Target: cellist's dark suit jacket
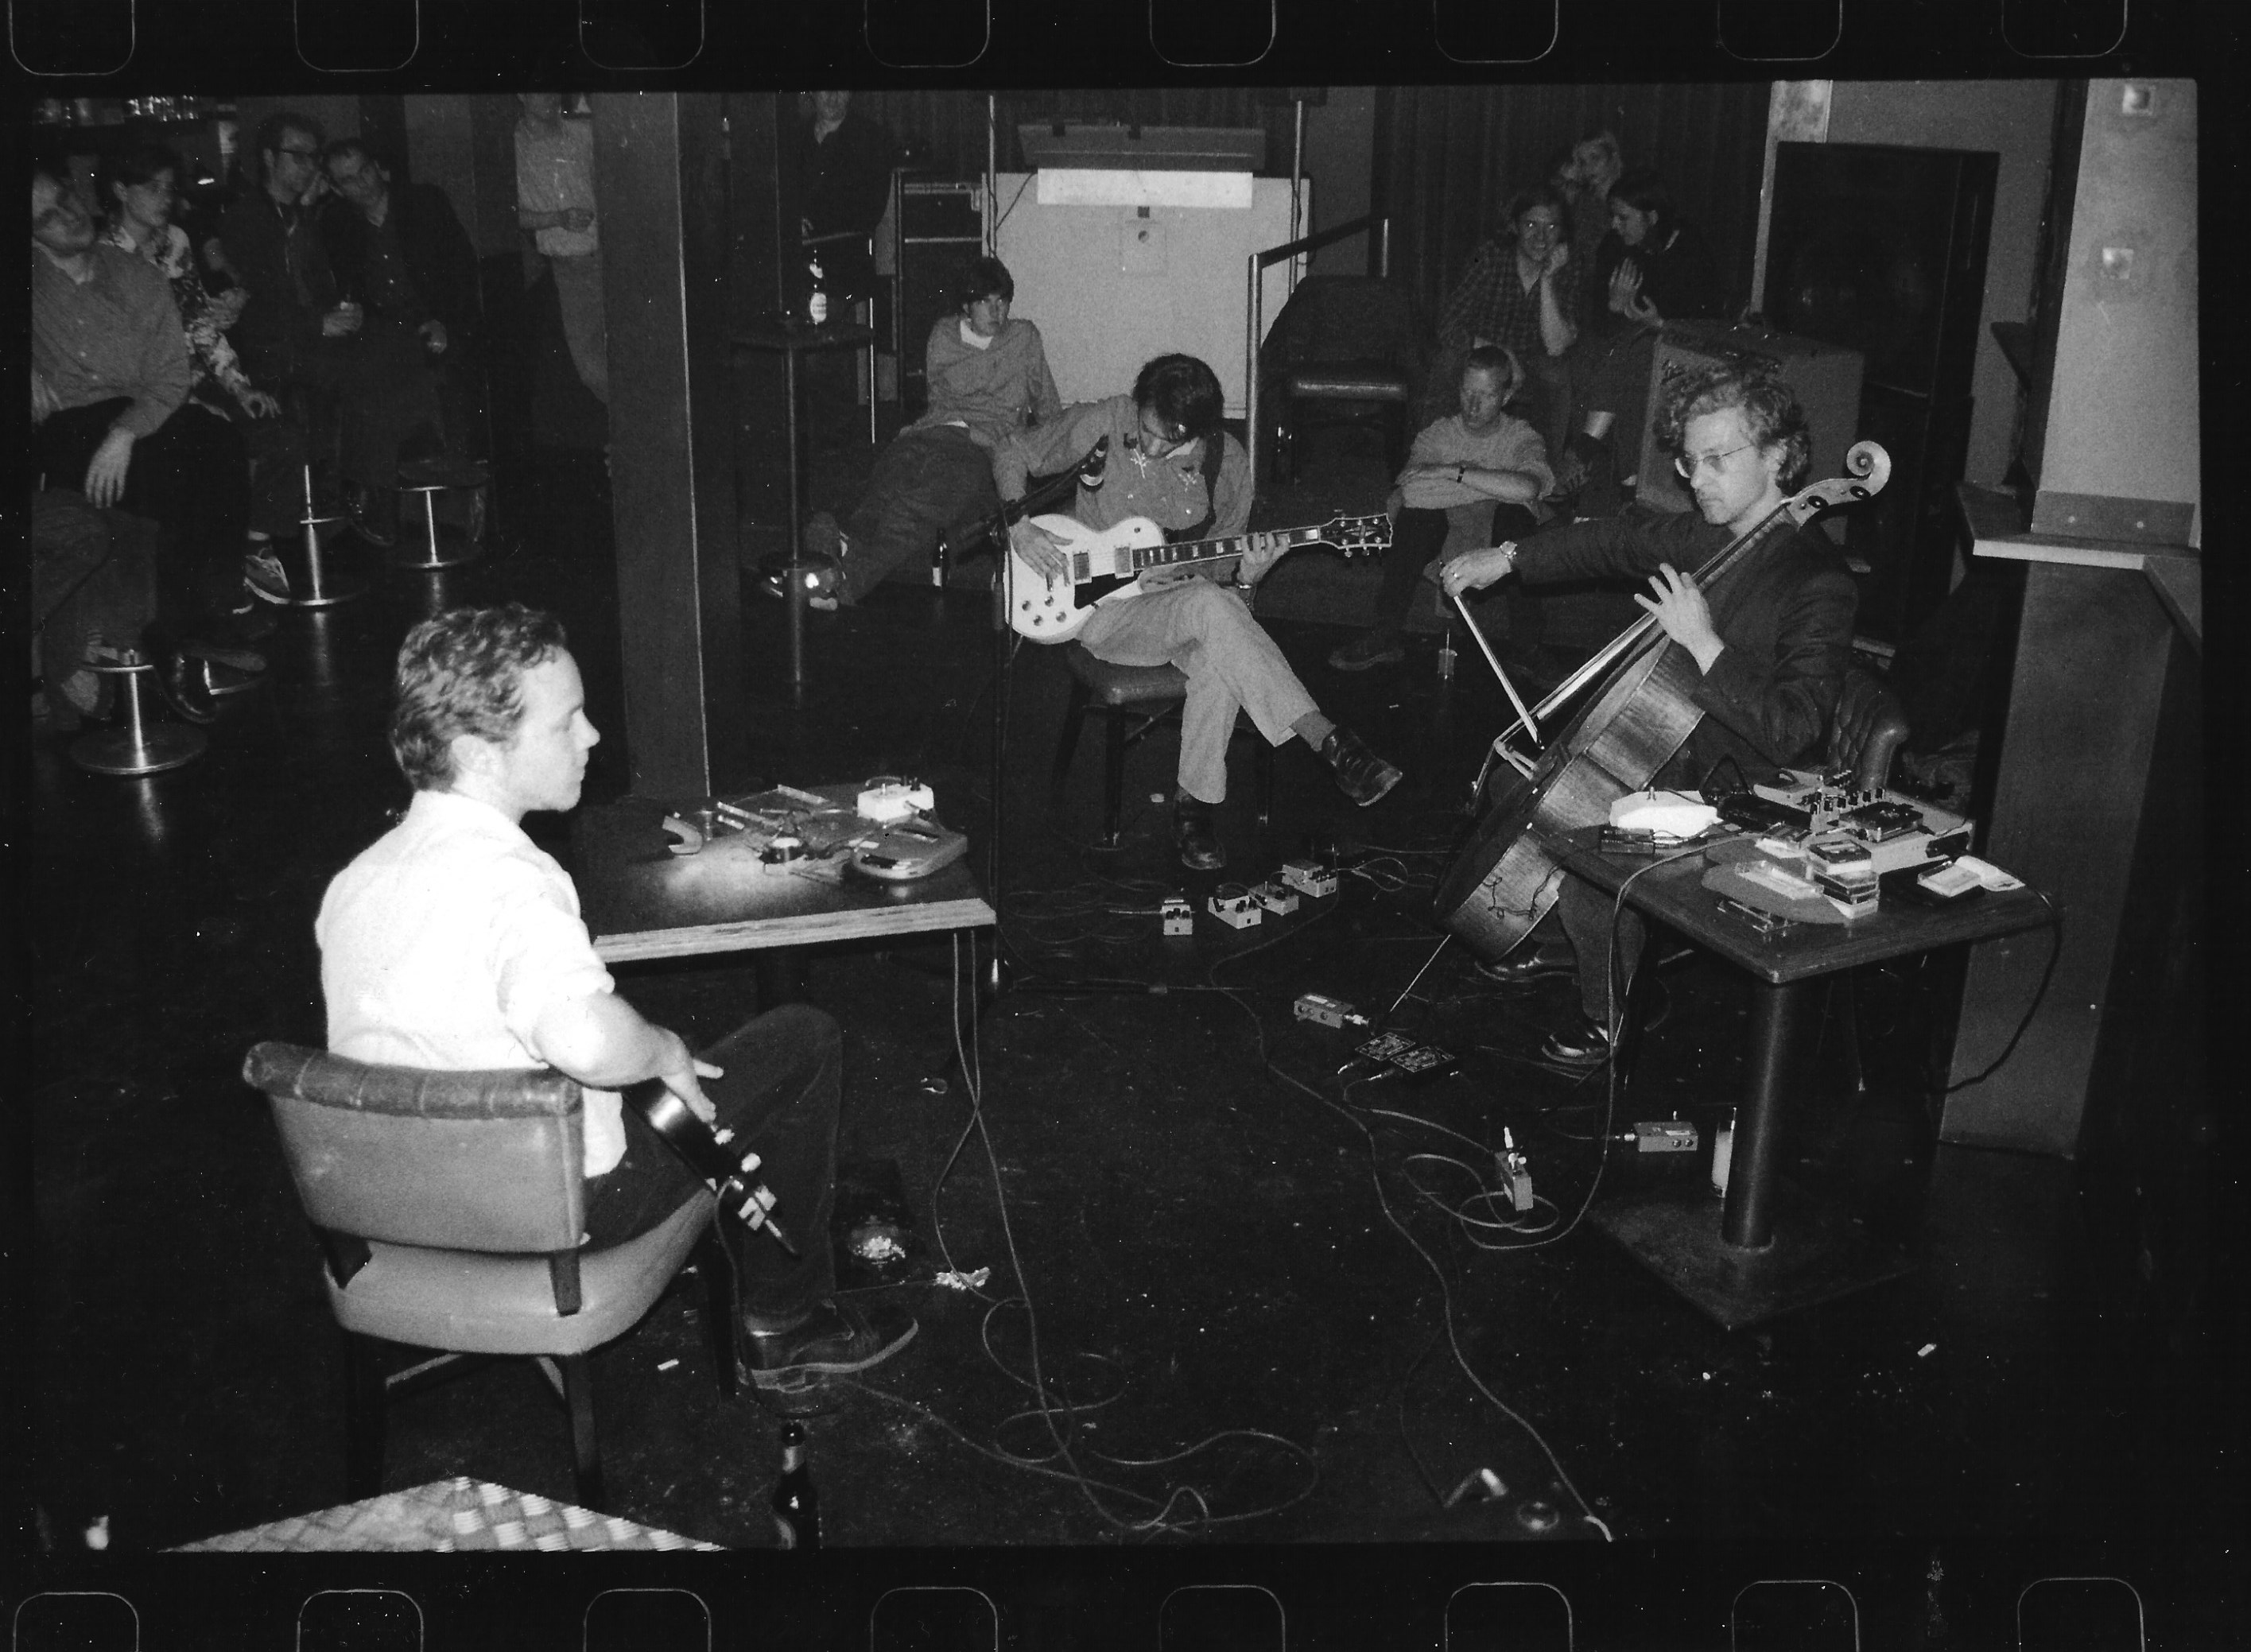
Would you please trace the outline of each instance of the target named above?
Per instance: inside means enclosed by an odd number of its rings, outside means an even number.
[[[1745,782],[1771,783],[1779,767],[1814,757],[1823,746],[1850,655],[1858,594],[1842,557],[1816,523],[1765,544],[1705,594],[1724,650],[1699,683],[1692,699],[1706,714],[1681,750],[1653,778],[1659,788],[1697,789],[1723,757],[1734,757]],[[1640,517],[1602,517],[1549,529],[1519,543],[1515,573],[1531,585],[1623,576],[1642,581],[1666,563],[1690,574],[1734,537],[1693,511],[1653,521]]]

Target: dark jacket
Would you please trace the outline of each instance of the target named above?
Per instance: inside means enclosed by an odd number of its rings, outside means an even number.
[[[873,263],[865,238],[881,219],[888,204],[893,151],[890,135],[879,124],[849,112],[842,123],[823,142],[815,142],[811,121],[799,128],[799,149],[803,191],[801,211],[814,238],[849,232],[852,238],[821,245],[817,250],[828,290],[848,300],[870,294],[876,283]]]
[[[1610,280],[1623,260],[1631,257],[1642,270],[1641,297],[1655,306],[1664,321],[1721,316],[1724,308],[1714,265],[1705,239],[1693,224],[1666,225],[1661,219],[1649,244],[1628,249],[1614,230],[1605,234],[1597,250],[1594,279],[1585,311],[1602,331],[1631,327],[1633,323],[1608,309]]]
[[[1818,758],[1850,657],[1858,592],[1841,556],[1817,523],[1809,523],[1766,544],[1705,592],[1715,628],[1726,646],[1691,696],[1706,715],[1679,754],[1661,770],[1654,783],[1666,787],[1699,787],[1723,757],[1734,757],[1745,782],[1771,783],[1780,767]],[[1639,591],[1663,563],[1689,573],[1730,543],[1731,536],[1693,511],[1654,520],[1638,515],[1597,518],[1547,530],[1520,543],[1517,571],[1530,585],[1599,578],[1632,577]],[[1723,768],[1717,779],[1732,783],[1733,774]]]
[[[445,191],[436,185],[393,183],[385,227],[395,232],[407,276],[404,290],[390,296],[398,319],[415,328],[433,317],[441,322],[453,340],[466,342],[474,335],[481,318],[476,256]],[[335,199],[327,207],[322,229],[329,259],[341,289],[376,310],[386,310],[384,297],[371,290],[369,266],[371,249],[377,232],[350,202]]]
[[[228,335],[251,380],[264,388],[278,389],[302,379],[322,340],[322,317],[339,301],[338,289],[314,212],[297,210],[285,216],[259,186],[251,185],[226,210],[218,232],[228,260],[239,273],[251,297],[239,321]]]

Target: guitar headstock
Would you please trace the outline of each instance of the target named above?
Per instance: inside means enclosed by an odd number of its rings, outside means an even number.
[[[1386,552],[1392,543],[1392,525],[1387,514],[1378,513],[1374,515],[1335,517],[1317,530],[1318,536],[1313,542],[1331,547],[1347,556]]]
[[[1875,442],[1864,440],[1855,443],[1845,457],[1850,477],[1834,478],[1808,485],[1784,503],[1793,520],[1801,523],[1825,511],[1870,498],[1882,490],[1890,477],[1891,465],[1887,451]]]

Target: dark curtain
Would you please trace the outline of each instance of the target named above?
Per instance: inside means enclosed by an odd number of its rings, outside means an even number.
[[[1102,89],[1001,93],[998,110],[998,169],[1024,170],[1015,128],[1024,122],[1263,128],[1268,136],[1264,176],[1288,176],[1294,119],[1290,103],[1253,86],[1174,89]],[[900,142],[912,147],[919,163],[937,176],[968,180],[982,177],[987,158],[987,100],[983,92],[955,91],[862,91],[855,93],[854,109],[877,121]],[[809,96],[800,114],[809,118]]]
[[[1553,163],[1581,137],[1605,125],[1617,133],[1627,167],[1654,165],[1673,191],[1683,218],[1700,224],[1708,238],[1730,314],[1748,302],[1769,102],[1767,81],[1738,84],[1391,87],[1378,91],[1373,188],[1375,211],[1393,217],[1393,276],[1410,284],[1434,309],[1462,273],[1479,244],[1501,229],[1503,208],[1513,192],[1545,179]]]

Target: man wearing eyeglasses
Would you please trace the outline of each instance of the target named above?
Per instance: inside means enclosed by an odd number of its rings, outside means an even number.
[[[230,335],[248,374],[260,385],[297,390],[336,407],[343,428],[343,467],[357,532],[379,546],[395,543],[397,469],[400,447],[418,428],[439,422],[433,385],[422,361],[419,339],[368,336],[363,307],[341,294],[314,210],[330,191],[322,167],[323,134],[308,117],[285,111],[268,117],[256,131],[260,177],[224,215],[218,234],[225,260],[250,293],[250,301]]]
[[[1590,519],[1458,557],[1437,576],[1450,598],[1514,575],[1533,584],[1607,577],[1646,578],[1635,600],[1693,660],[1700,677],[1691,698],[1704,715],[1680,751],[1652,779],[1658,788],[1697,790],[1709,779],[1764,784],[1820,749],[1850,655],[1858,594],[1841,557],[1817,523],[1780,529],[1707,594],[1689,571],[1777,512],[1806,469],[1809,439],[1804,417],[1788,385],[1769,370],[1722,363],[1683,377],[1666,392],[1656,428],[1695,497],[1696,511],[1655,520],[1636,515]],[[1567,873],[1554,912],[1562,945],[1538,932],[1487,973],[1516,983],[1576,970],[1583,1014],[1549,1037],[1542,1054],[1565,1064],[1596,1065],[1609,1056],[1611,899]],[[1618,918],[1624,978],[1629,980],[1642,943],[1640,923],[1629,909]]]
[[[1360,806],[1372,805],[1398,784],[1402,772],[1320,711],[1281,651],[1250,612],[1249,592],[1280,557],[1284,546],[1262,543],[1217,577],[1149,572],[1141,577],[1146,595],[1098,607],[1076,639],[1098,658],[1127,666],[1174,665],[1188,676],[1172,826],[1183,864],[1194,870],[1216,870],[1226,859],[1214,824],[1214,806],[1225,797],[1227,748],[1240,710],[1272,745],[1299,736],[1329,764],[1339,787]],[[1243,535],[1249,524],[1254,484],[1243,447],[1221,427],[1224,398],[1215,373],[1197,357],[1160,356],[1144,365],[1131,393],[1080,404],[1013,437],[994,453],[994,480],[1003,500],[1022,498],[1029,475],[1063,472],[1105,437],[1110,441],[1105,472],[1098,485],[1080,484],[1070,515],[1099,531],[1139,516],[1153,522],[1175,542]],[[1066,558],[1046,531],[1026,519],[1012,528],[1014,547],[1029,565],[1053,579],[1067,577]]]

